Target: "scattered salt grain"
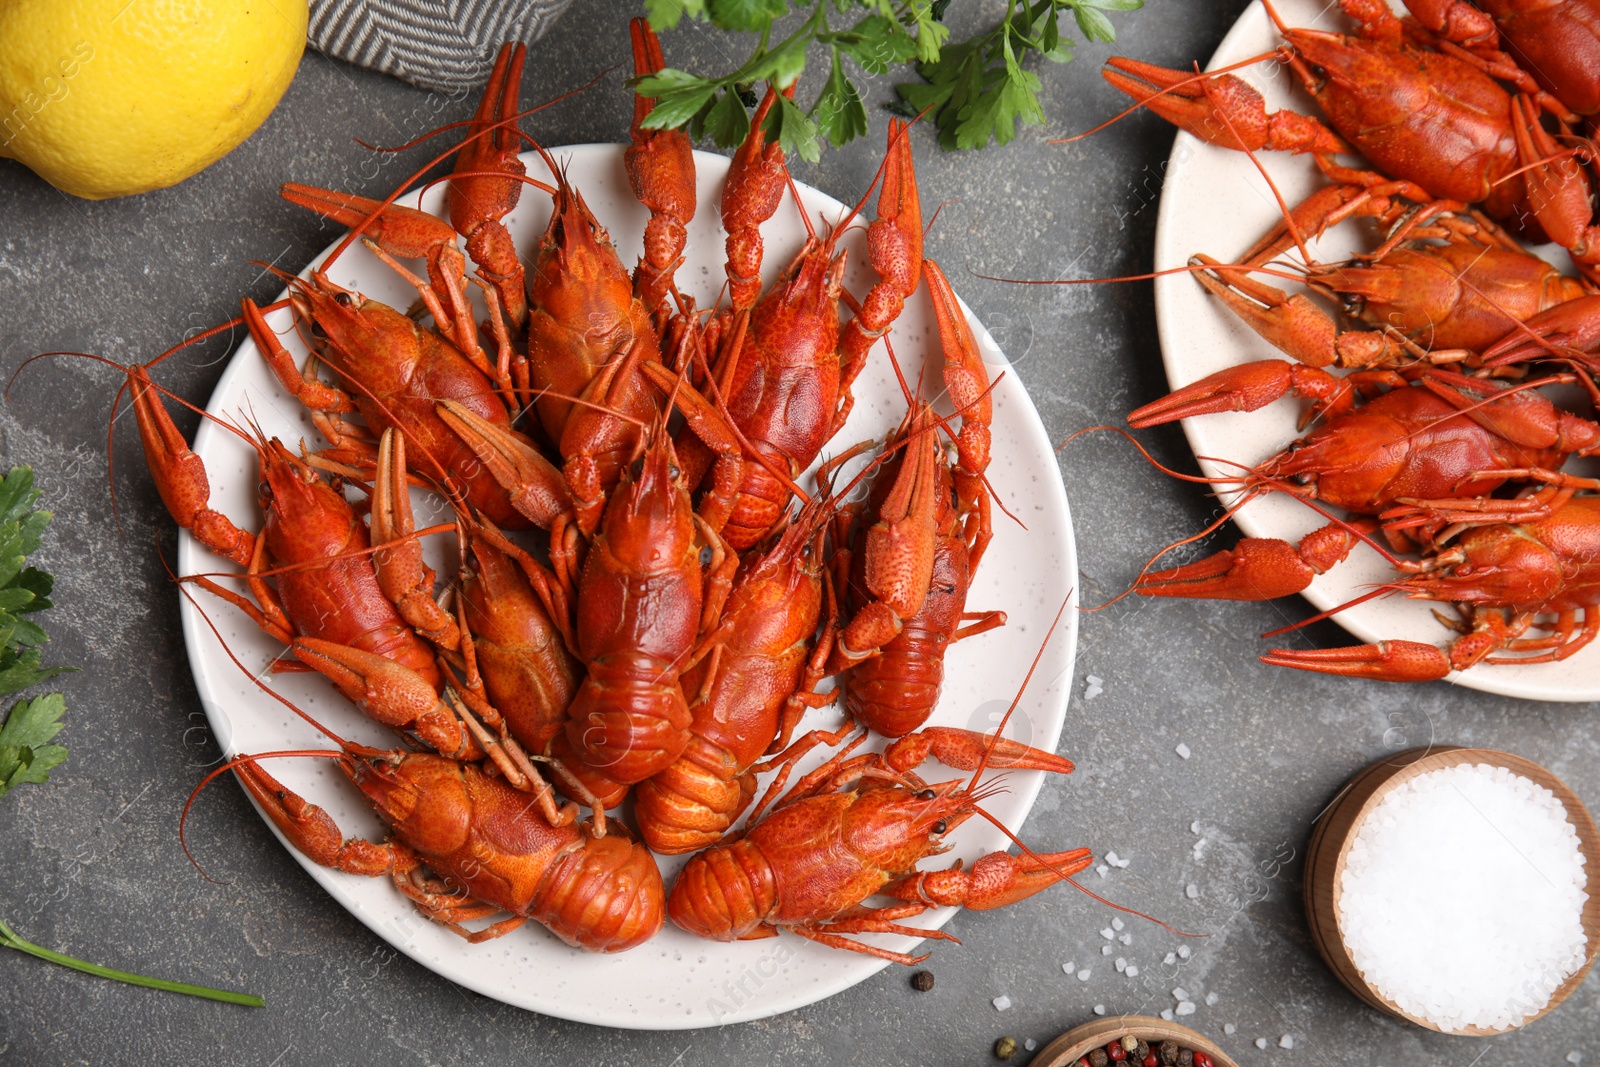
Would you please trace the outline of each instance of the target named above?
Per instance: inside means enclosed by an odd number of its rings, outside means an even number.
[[[1078,971],[1076,976],[1079,981],[1086,982],[1089,980],[1091,972],[1087,967]]]
[[[1061,965],[1063,972],[1070,975],[1075,972],[1075,962],[1070,961]]]
[[[1164,957],[1163,964],[1170,965],[1174,964],[1177,958],[1175,953],[1170,952]]]
[[[1175,749],[1176,754],[1182,759],[1187,760],[1191,757],[1191,751],[1188,745],[1180,742]]]
[[[1294,1039],[1290,1034],[1285,1034],[1280,1037],[1278,1044],[1280,1048],[1293,1050],[1294,1046]]]
[[[1260,1037],[1255,1040],[1254,1044],[1258,1049],[1265,1050],[1268,1046],[1268,1039],[1264,1037]]]
[[[1126,971],[1128,965],[1126,959],[1121,957],[1118,957],[1115,962],[1115,968],[1119,974]]]
[[[1125,924],[1119,917],[1114,917],[1112,921],[1112,928],[1116,931],[1124,930]]]
[[[1167,1021],[1172,1021],[1175,1017],[1171,1009],[1163,1009],[1160,1014],[1161,1018]]]
[[[1553,992],[1585,962],[1586,939],[1582,925],[1587,881],[1579,839],[1560,801],[1547,789],[1506,769],[1482,765],[1460,765],[1418,775],[1397,787],[1356,826],[1341,879],[1338,920],[1343,942],[1364,979],[1400,1008],[1450,1033],[1472,1026],[1495,1030],[1519,1025],[1547,1005]]]
[[[1202,861],[1205,850],[1209,844],[1209,839],[1205,837],[1201,837],[1199,841],[1192,847],[1192,858],[1197,862]]]
[[[1124,945],[1131,945],[1132,941],[1132,936],[1131,932],[1126,932],[1118,936],[1117,940]]]
[[[1104,1004],[1096,1004],[1093,1009],[1094,1014],[1101,1016],[1106,1015],[1106,1008]]]
[[[1008,996],[1003,995],[992,999],[992,1004],[997,1011],[1006,1011],[1012,1006],[1012,1002]]]
[[[1107,956],[1111,955],[1114,950],[1112,945],[1109,944],[1102,946],[1101,951],[1102,955]]]
[[[1177,1005],[1175,1014],[1178,1016],[1184,1016],[1192,1014],[1196,1011],[1196,1006],[1193,1001],[1184,1000]]]
[[[1109,868],[1103,864],[1096,867],[1096,872],[1099,877],[1104,878],[1108,872]]]
[[[1108,927],[1100,930],[1100,935],[1105,939],[1109,941],[1115,938],[1115,932],[1112,928]]]
[[[1104,858],[1107,864],[1114,868],[1121,869],[1127,868],[1130,864],[1130,860],[1121,857],[1115,852],[1108,852]]]
[[[1198,820],[1193,820],[1190,825],[1190,831],[1192,834],[1199,835],[1201,834],[1201,828]]]
[[[1139,973],[1139,969],[1136,965],[1130,964],[1127,968],[1125,973],[1129,978],[1136,977]]]
[[[1236,1024],[1228,1023],[1224,1025],[1224,1034],[1230,1036],[1234,1035],[1237,1029],[1235,1025]]]
[[[1177,955],[1182,959],[1188,959],[1192,956],[1192,951],[1186,944],[1177,950]]]
[[[1037,1047],[1037,1043],[1034,1039],[1028,1038],[1024,1042],[1024,1048],[1028,1051],[1034,1051]]]
[[[1204,998],[1207,1006],[1214,1006],[1220,999],[1219,994],[1215,992],[1208,992]]]
[[[1190,993],[1184,988],[1180,986],[1172,988],[1171,994],[1174,999],[1180,1001],[1190,999]]]
[[[1577,1051],[1570,1051],[1565,1058],[1566,1062],[1572,1064],[1576,1065],[1581,1063],[1583,1058],[1582,1053]]]
[[[1185,896],[1190,899],[1196,899],[1201,895],[1198,886],[1193,883],[1188,883],[1185,888]]]
[[[1103,693],[1103,679],[1093,675],[1088,675],[1085,679],[1086,684],[1084,694],[1085,700],[1090,700],[1094,699]]]

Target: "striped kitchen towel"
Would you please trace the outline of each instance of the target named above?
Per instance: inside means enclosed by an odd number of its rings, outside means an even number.
[[[392,75],[421,87],[448,93],[465,91],[485,83],[501,43],[508,40],[536,41],[572,0],[311,0],[308,42],[325,54]]]

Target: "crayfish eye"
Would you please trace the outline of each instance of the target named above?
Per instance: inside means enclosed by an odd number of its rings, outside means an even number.
[[[920,791],[914,795],[916,799],[924,801],[931,801],[937,798],[937,794],[933,789],[930,788]]]
[[[947,824],[945,820],[940,820],[932,827],[932,832],[935,836],[942,835],[947,831]]]
[[[313,321],[311,325],[310,330],[313,336],[319,339],[326,339],[327,335],[325,330],[321,327],[320,323]]]
[[[334,300],[341,306],[350,306],[352,302],[351,294],[344,292],[340,292],[335,294]]]
[[[270,483],[266,479],[258,482],[258,497],[262,500],[271,500],[273,495]]]
[[[713,556],[713,552],[711,546],[707,545],[701,548],[699,554],[699,564],[702,568],[710,566]]]
[[[669,464],[669,478],[676,481],[680,476],[680,470],[678,466]]]
[[[387,761],[380,757],[369,757],[367,761],[372,769],[380,771],[384,770],[387,765]]]

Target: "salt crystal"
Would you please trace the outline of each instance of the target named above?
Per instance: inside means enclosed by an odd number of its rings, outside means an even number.
[[[1101,1016],[1106,1015],[1106,1008],[1104,1004],[1096,1004],[1093,1009],[1094,1014]]]
[[[1161,1018],[1167,1021],[1173,1021],[1174,1017],[1173,1011],[1170,1009],[1163,1009],[1160,1014]]]
[[[1091,700],[1100,695],[1103,691],[1103,679],[1093,675],[1087,675],[1085,678],[1086,685],[1084,695],[1086,700]]]
[[[1177,1006],[1175,1014],[1178,1016],[1184,1016],[1192,1014],[1196,1011],[1196,1006],[1192,1001],[1186,1000],[1182,1000]]]
[[[1128,965],[1126,959],[1119,956],[1115,962],[1115,967],[1118,973],[1122,973],[1125,972]]]
[[[1117,940],[1124,945],[1131,945],[1132,941],[1132,937],[1131,932],[1125,932],[1119,936]]]
[[[1214,992],[1208,992],[1205,997],[1205,1002],[1207,1006],[1214,1006],[1220,998],[1218,993]]]
[[[1096,871],[1099,877],[1104,878],[1108,872],[1109,868],[1103,864],[1096,867]]]
[[[1354,829],[1341,879],[1338,923],[1344,945],[1364,979],[1403,1010],[1450,1033],[1474,1026],[1495,1030],[1518,1026],[1544,1008],[1560,985],[1583,965],[1587,943],[1582,924],[1587,882],[1579,839],[1563,805],[1549,790],[1507,770],[1483,765],[1459,765],[1414,776],[1391,791]]]
[[[992,999],[992,1004],[997,1011],[1003,1011],[1007,1010],[1012,1006],[1012,1002],[1008,996],[1003,995]]]
[[[1071,974],[1075,971],[1075,962],[1070,961],[1063,964],[1062,969],[1064,973]]]
[[[1113,951],[1113,946],[1108,944],[1101,947],[1102,955],[1107,956],[1111,955]]]
[[[1192,858],[1197,862],[1202,861],[1205,850],[1209,843],[1209,839],[1205,837],[1201,837],[1192,848]]]
[[[1164,958],[1163,962],[1167,965],[1171,965],[1175,963],[1177,957],[1175,953],[1169,952]]]
[[[1034,1039],[1028,1038],[1024,1042],[1024,1048],[1029,1051],[1032,1051],[1037,1048],[1037,1043]]]
[[[1570,1051],[1565,1058],[1566,1062],[1576,1065],[1581,1063],[1583,1058],[1582,1053],[1577,1051]]]
[[[1185,896],[1190,899],[1196,899],[1201,895],[1198,886],[1193,883],[1188,883],[1185,888]]]
[[[1090,969],[1085,968],[1078,971],[1076,977],[1083,982],[1087,982],[1090,977]]]
[[[1095,686],[1099,686],[1103,685],[1103,679],[1097,676],[1090,674],[1091,675],[1086,675],[1085,680],[1088,685]]]
[[[1116,937],[1114,930],[1110,927],[1101,929],[1100,935],[1107,940],[1112,940]]]
[[[1136,977],[1139,973],[1139,968],[1135,965],[1129,964],[1125,973],[1129,977]]]
[[[1192,954],[1192,950],[1186,945],[1180,947],[1177,951],[1178,956],[1183,959],[1189,959]]]
[[[1190,832],[1198,836],[1201,832],[1200,824],[1199,820],[1193,820],[1190,825]]]
[[[1118,917],[1114,917],[1112,921],[1112,928],[1117,931],[1123,930],[1126,924]]]
[[[1258,1049],[1265,1050],[1268,1046],[1268,1039],[1264,1037],[1260,1037],[1255,1040],[1254,1044]]]
[[[1188,745],[1180,742],[1175,749],[1176,754],[1186,761],[1191,757],[1191,751]]]
[[[1280,1037],[1278,1044],[1280,1048],[1293,1050],[1294,1046],[1294,1039],[1290,1034],[1285,1034]]]
[[[1171,994],[1174,999],[1180,1001],[1190,999],[1190,995],[1186,988],[1181,987],[1175,987],[1171,990]]]
[[[1224,1034],[1230,1036],[1236,1033],[1236,1025],[1231,1023],[1226,1023],[1224,1026]]]
[[[1106,863],[1111,866],[1119,868],[1124,864],[1116,852],[1107,852],[1104,858]]]

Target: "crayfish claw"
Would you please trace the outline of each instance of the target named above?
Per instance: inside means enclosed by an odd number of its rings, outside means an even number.
[[[1451,665],[1445,654],[1435,646],[1412,641],[1394,640],[1335,649],[1273,650],[1259,658],[1265,663],[1322,673],[1387,681],[1410,682],[1441,680],[1451,672]]]

